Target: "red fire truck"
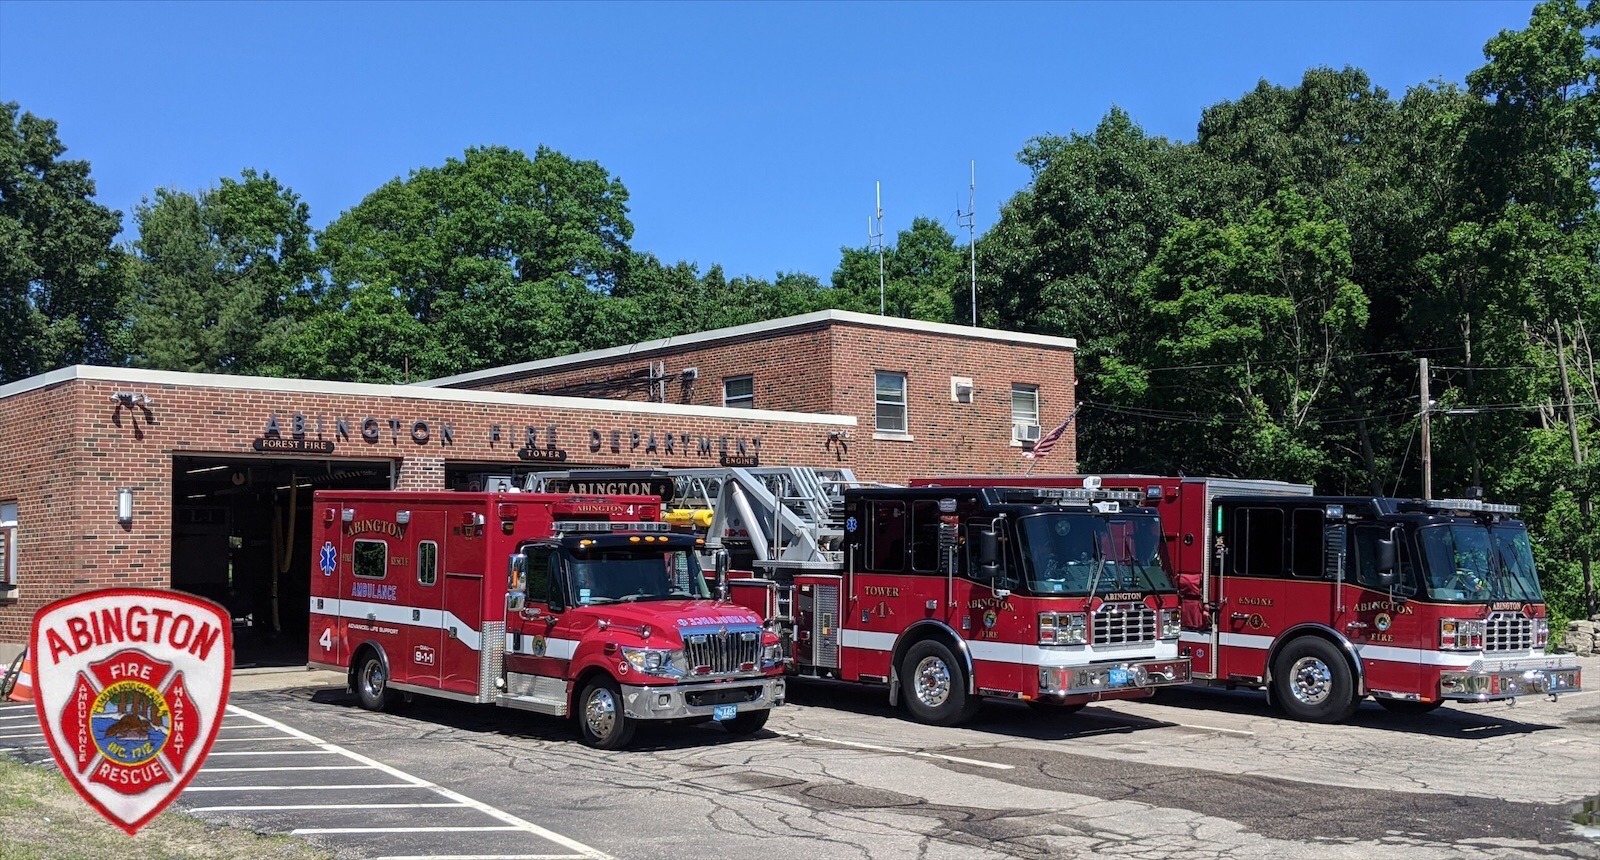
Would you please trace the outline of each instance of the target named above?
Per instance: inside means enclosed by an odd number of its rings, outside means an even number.
[[[1549,625],[1527,532],[1514,507],[1479,501],[1316,496],[1310,486],[1270,481],[1101,475],[1104,485],[1139,493],[1159,509],[1184,611],[1180,653],[1191,658],[1196,683],[1265,688],[1271,700],[1290,717],[1328,723],[1348,718],[1366,695],[1398,714],[1426,713],[1447,701],[1480,702],[1577,691],[1582,678],[1574,659],[1545,654]],[[1083,476],[959,476],[913,481],[942,487],[1012,485],[1042,488],[1082,486]]]
[[[744,607],[711,596],[693,537],[676,534],[660,518],[660,497],[456,492],[321,492],[315,494],[309,665],[346,672],[362,706],[379,710],[395,695],[422,694],[575,718],[585,744],[610,749],[627,745],[639,721],[716,720],[735,735],[756,732],[785,695],[777,636],[763,629],[760,617]],[[717,579],[725,583],[725,555]]]
[[[903,700],[913,719],[948,726],[969,719],[984,696],[1016,700],[1057,713],[1074,711],[1093,701],[1150,697],[1156,688],[1187,681],[1189,664],[1176,653],[1179,624],[1176,593],[1160,562],[1160,526],[1155,511],[1128,505],[1137,494],[1081,489],[919,489],[859,487],[846,473],[828,476],[802,467],[726,468],[651,473],[674,481],[667,517],[686,524],[707,521],[684,512],[710,511],[706,545],[732,551],[732,598],[761,612],[781,638],[791,671],[798,675],[886,685],[893,704]],[[557,473],[552,480],[574,481],[575,473]]]

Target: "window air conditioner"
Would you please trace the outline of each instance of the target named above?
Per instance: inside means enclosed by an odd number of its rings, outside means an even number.
[[[1034,443],[1038,442],[1041,436],[1041,427],[1036,424],[1013,424],[1013,440],[1026,443]]]

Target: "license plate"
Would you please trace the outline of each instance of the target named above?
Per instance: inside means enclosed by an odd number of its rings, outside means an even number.
[[[718,705],[714,707],[713,719],[717,721],[724,721],[734,719],[737,715],[737,705]]]
[[[1129,671],[1125,669],[1109,669],[1108,685],[1114,687],[1126,686],[1129,682]]]

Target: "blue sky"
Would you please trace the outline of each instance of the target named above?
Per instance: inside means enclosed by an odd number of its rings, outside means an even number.
[[[977,225],[980,235],[1029,176],[1014,156],[1033,136],[1091,130],[1111,105],[1122,106],[1149,132],[1189,141],[1203,107],[1246,93],[1261,79],[1293,85],[1310,66],[1359,66],[1393,94],[1434,79],[1458,81],[1483,62],[1482,44],[1501,29],[1525,27],[1533,2],[943,3],[85,3],[0,1],[0,98],[58,122],[69,157],[90,160],[100,202],[130,214],[158,186],[198,191],[250,167],[270,172],[302,196],[319,228],[384,182],[485,144],[533,150],[540,144],[601,164],[629,188],[635,250],[764,277],[792,270],[828,279],[844,246],[865,246],[876,182],[882,181],[885,230],[891,239],[918,215],[936,217],[957,233],[956,210],[967,208],[969,161],[977,161]]]

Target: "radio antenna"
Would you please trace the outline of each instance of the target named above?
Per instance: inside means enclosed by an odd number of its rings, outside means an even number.
[[[969,248],[971,272],[971,319],[973,328],[977,326],[976,284],[975,241],[975,159],[970,162],[971,173],[969,187],[969,199],[968,210],[964,213],[960,210],[959,205],[956,213],[959,226],[965,226],[969,231]]]
[[[868,221],[869,249],[875,242],[878,252],[879,259],[880,289],[880,316],[886,315],[886,305],[884,279],[884,251],[882,221],[883,213],[881,202],[881,181],[875,183],[876,187],[876,207],[875,211],[876,227],[874,227],[874,217],[869,217]]]

